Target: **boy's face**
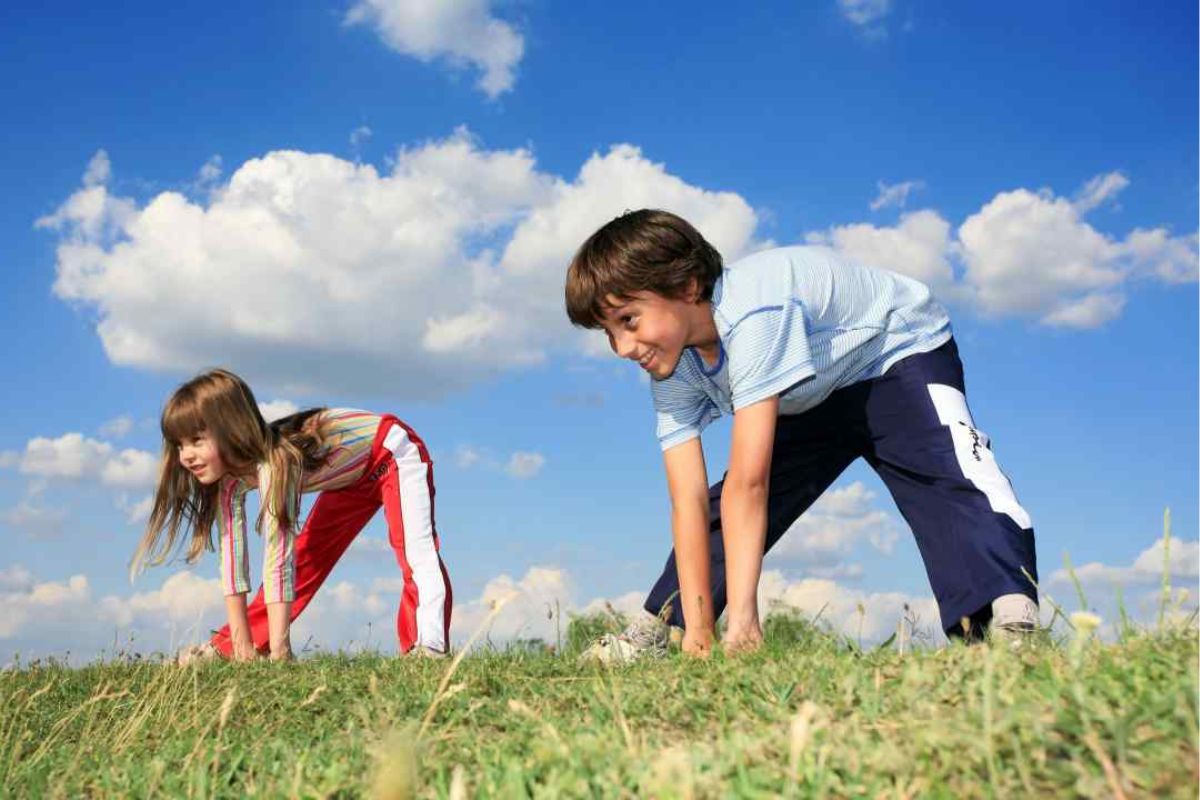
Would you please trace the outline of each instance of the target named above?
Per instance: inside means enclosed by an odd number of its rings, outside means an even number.
[[[638,292],[629,297],[620,298],[610,295],[606,300],[608,306],[601,324],[608,336],[610,346],[617,355],[636,362],[655,379],[665,379],[673,373],[685,347],[692,343],[689,339],[692,317],[695,311],[695,304],[683,299],[673,299],[651,292]]]

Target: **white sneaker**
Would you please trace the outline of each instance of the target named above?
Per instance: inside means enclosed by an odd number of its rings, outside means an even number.
[[[607,664],[625,664],[644,657],[661,657],[667,653],[669,637],[669,626],[657,617],[642,609],[620,634],[603,634],[580,655],[580,661]]]
[[[177,665],[182,666],[187,666],[191,664],[196,664],[216,659],[222,657],[219,652],[210,642],[206,642],[200,645],[191,645],[181,648],[178,652],[176,658]]]
[[[1023,594],[1016,593],[998,597],[992,603],[993,616],[990,625],[990,634],[993,640],[1006,644],[1014,650],[1024,647],[1030,638],[1040,629],[1039,610],[1035,602]]]

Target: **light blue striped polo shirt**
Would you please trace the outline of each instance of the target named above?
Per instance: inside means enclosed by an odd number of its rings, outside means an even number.
[[[664,450],[696,437],[715,418],[775,395],[780,395],[779,414],[799,414],[817,405],[837,389],[881,375],[895,362],[907,356],[936,349],[952,337],[949,316],[923,283],[892,272],[853,263],[827,248],[800,246],[761,251],[728,265],[714,287],[712,309],[721,347],[717,366],[709,368],[693,348],[686,348],[672,376],[652,382],[652,395],[657,416],[657,435]]]

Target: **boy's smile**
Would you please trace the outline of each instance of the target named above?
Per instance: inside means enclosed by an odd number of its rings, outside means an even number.
[[[652,292],[638,292],[628,297],[609,296],[602,325],[609,338],[610,346],[618,356],[634,361],[655,379],[662,380],[672,375],[686,346],[695,346],[706,360],[715,361],[717,351],[717,336],[709,305],[688,299],[669,298]]]

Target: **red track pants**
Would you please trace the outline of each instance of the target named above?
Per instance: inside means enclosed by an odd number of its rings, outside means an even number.
[[[439,652],[447,651],[452,603],[452,587],[438,552],[439,544],[434,522],[434,488],[431,459],[421,438],[396,418],[385,416],[375,440],[370,465],[363,477],[348,487],[320,492],[295,543],[295,598],[290,609],[293,621],[302,613],[341,556],[382,505],[387,519],[389,539],[404,578],[397,621],[397,632],[401,653],[420,645]],[[268,617],[261,586],[247,610],[252,643],[259,652],[269,653]],[[225,658],[233,654],[228,624],[215,633],[210,641]]]

